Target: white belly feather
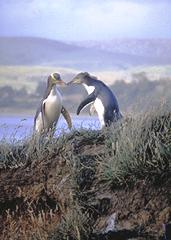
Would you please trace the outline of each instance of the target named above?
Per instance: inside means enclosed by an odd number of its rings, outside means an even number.
[[[57,95],[55,96],[49,96],[46,101],[45,104],[45,121],[49,122],[47,123],[49,124],[53,124],[57,119],[58,121],[58,119],[60,115],[62,106],[62,102],[61,98]]]
[[[104,107],[100,99],[98,98],[96,98],[93,104],[95,108],[98,115],[101,126],[101,127],[105,126],[104,117]],[[94,91],[95,87],[93,86],[88,86],[85,84],[83,84],[83,85],[87,91],[89,95]]]
[[[94,100],[94,106],[98,115],[101,126],[101,127],[105,126],[104,117],[104,110],[105,110],[101,100],[99,98],[96,98],[95,102]]]
[[[62,98],[60,92],[56,89],[52,89],[49,95],[43,102],[44,105],[45,103],[45,111],[44,128],[47,129],[52,128],[57,122],[59,118],[61,112],[62,106]],[[35,129],[36,131],[40,132],[43,130],[43,126],[42,113],[40,112],[36,120]]]

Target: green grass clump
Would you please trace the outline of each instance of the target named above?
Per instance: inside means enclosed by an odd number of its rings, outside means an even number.
[[[130,183],[134,183],[139,180],[144,179],[148,179],[154,182],[161,182],[163,178],[167,178],[167,177],[171,172],[171,116],[170,112],[162,112],[158,113],[152,112],[144,115],[140,115],[134,118],[127,118],[117,125],[119,126],[112,127],[106,131],[106,134],[110,136],[106,138],[105,143],[105,156],[100,158],[100,178],[106,181],[114,186],[119,186],[124,185]]]

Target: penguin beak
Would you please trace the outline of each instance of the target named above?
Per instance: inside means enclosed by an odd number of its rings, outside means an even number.
[[[69,82],[68,81],[67,85],[76,84],[80,84],[81,82],[79,78],[74,78]]]
[[[55,83],[62,86],[64,86],[68,85],[62,80],[58,81]]]
[[[60,80],[59,83],[61,86],[66,86],[67,85],[66,82],[65,82],[62,80]]]

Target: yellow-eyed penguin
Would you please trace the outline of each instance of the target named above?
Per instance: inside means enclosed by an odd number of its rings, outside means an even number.
[[[42,101],[41,99],[40,105],[37,110],[34,120],[34,129],[36,133],[42,134],[47,133],[51,130],[53,135],[55,128],[61,113],[64,117],[67,122],[69,129],[71,129],[72,125],[71,117],[70,116],[68,112],[64,107],[62,104],[62,99],[61,95],[56,86],[57,85],[66,85],[66,84],[63,80],[62,82],[60,75],[57,73],[52,73],[48,78],[47,83],[47,87],[44,94]]]
[[[122,118],[122,115],[119,110],[119,106],[116,98],[113,93],[103,82],[99,80],[95,77],[86,72],[82,72],[75,76],[73,80],[68,83],[68,85],[73,84],[82,84],[85,88],[89,94],[86,99],[81,102],[77,110],[77,115],[79,115],[80,111],[87,105],[93,103],[93,108],[91,104],[91,107],[90,112],[92,111],[94,106],[97,113],[102,127],[106,126],[110,126],[112,122],[114,122]]]

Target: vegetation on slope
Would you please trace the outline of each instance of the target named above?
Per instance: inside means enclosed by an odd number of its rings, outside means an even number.
[[[121,239],[126,239],[130,236],[145,239],[153,239],[163,235],[163,224],[171,222],[171,212],[169,190],[171,179],[171,115],[163,106],[162,110],[152,112],[134,117],[126,117],[120,122],[109,128],[102,131],[82,130],[74,130],[68,134],[62,135],[58,138],[41,141],[31,138],[25,141],[10,145],[5,142],[1,142],[0,149],[1,168],[0,173],[0,203],[1,239],[57,239],[102,239],[107,238],[112,239],[113,234],[120,234]],[[118,233],[114,232],[109,234],[105,233],[105,224],[112,213],[118,214]]]

